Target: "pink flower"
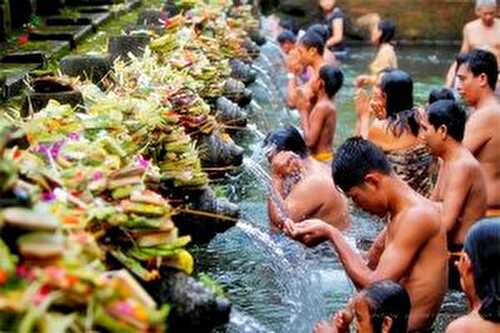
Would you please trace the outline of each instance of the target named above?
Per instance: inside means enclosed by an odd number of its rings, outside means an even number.
[[[55,194],[52,191],[42,192],[42,201],[46,202],[55,200],[56,198]]]
[[[68,137],[69,139],[74,141],[78,141],[80,137],[78,133],[74,132],[73,132],[69,134],[68,133]]]
[[[137,165],[140,167],[145,169],[149,167],[150,163],[150,161],[146,159],[141,155],[138,155],[136,158]]]
[[[97,171],[93,174],[92,179],[94,181],[96,181],[102,178],[103,178],[103,173],[101,171]]]

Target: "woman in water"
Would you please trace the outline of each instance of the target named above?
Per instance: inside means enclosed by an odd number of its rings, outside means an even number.
[[[336,6],[336,0],[320,0],[319,3],[324,15],[325,19],[325,23],[328,28],[328,38],[326,42],[326,46],[337,58],[341,57],[345,57],[346,53],[346,47],[344,41],[344,22],[345,16],[343,12],[340,8]]]
[[[500,267],[498,264],[500,261],[500,219],[496,218],[494,219],[485,219],[473,226],[469,231],[465,239],[463,252],[456,254],[460,256],[460,260],[456,264],[460,274],[462,287],[468,299],[470,307],[472,311],[468,314],[453,321],[447,328],[446,333],[458,333],[481,332],[496,333],[500,332]]]
[[[406,72],[396,69],[386,69],[380,74],[373,90],[371,102],[367,95],[357,97],[356,108],[358,119],[356,126],[357,134],[373,142],[382,148],[393,166],[395,172],[416,191],[429,198],[433,188],[435,175],[437,171],[437,161],[426,146],[418,140],[419,127],[413,102],[413,82],[411,78]]]
[[[395,26],[391,21],[385,20],[381,20],[372,26],[371,33],[371,41],[378,49],[376,57],[369,66],[370,74],[364,74],[357,77],[355,81],[355,84],[359,89],[367,85],[375,85],[377,78],[381,71],[387,68],[397,68],[398,66],[397,58],[394,47],[391,43],[395,33]]]
[[[363,290],[353,298],[348,310],[341,311],[335,315],[330,323],[322,322],[318,323],[314,329],[314,333],[348,333],[350,324],[355,317],[356,332],[361,333],[406,333],[408,326],[408,319],[411,307],[411,303],[408,293],[399,284],[392,281],[386,280],[374,284],[370,287]]]

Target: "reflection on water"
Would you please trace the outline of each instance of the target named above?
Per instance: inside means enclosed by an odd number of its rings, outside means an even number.
[[[246,131],[237,138],[247,151],[246,168],[228,182],[230,199],[240,203],[243,218],[234,228],[218,236],[207,245],[193,249],[198,260],[197,269],[206,272],[220,283],[233,303],[233,310],[230,324],[218,331],[231,333],[246,332],[309,333],[315,322],[328,317],[331,313],[343,307],[355,290],[329,246],[325,243],[313,249],[307,249],[279,234],[272,233],[268,225],[266,200],[268,191],[268,174],[260,146],[264,135],[271,129],[291,124],[298,125],[298,117],[285,108],[283,98],[286,87],[286,74],[275,45],[268,43],[255,63],[259,78],[250,88],[255,98],[251,105],[252,125],[253,131]],[[424,104],[431,89],[440,86],[456,49],[421,48],[403,48],[398,50],[400,67],[410,73],[415,81],[415,103]],[[346,83],[337,98],[338,122],[335,143],[336,147],[352,134],[355,118],[353,107],[354,88],[352,84],[355,77],[364,71],[373,55],[372,48],[353,48],[351,58],[342,65]],[[376,219],[356,209],[352,209],[354,227],[348,232],[348,236],[357,240],[373,239],[383,225]],[[436,332],[443,332],[446,322],[462,310],[463,296],[456,293],[448,295],[438,320]]]

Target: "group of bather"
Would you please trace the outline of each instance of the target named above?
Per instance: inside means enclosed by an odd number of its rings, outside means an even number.
[[[314,332],[349,332],[351,326],[361,333],[430,332],[447,290],[454,289],[466,294],[471,311],[452,322],[445,332],[500,332],[500,105],[499,98],[500,28],[496,0],[476,0],[477,19],[464,27],[462,47],[446,78],[446,86],[431,91],[426,106],[418,106],[414,104],[412,76],[398,67],[397,50],[393,43],[396,25],[373,14],[369,19],[371,41],[378,51],[366,74],[358,76],[353,83],[356,89],[354,105],[356,121],[354,135],[334,150],[333,145],[337,123],[335,97],[343,85],[342,62],[348,52],[344,39],[344,14],[334,0],[319,0],[326,20],[299,32],[293,25],[284,23],[277,40],[285,56],[288,73],[287,105],[298,112],[301,126],[276,129],[265,138],[264,146],[272,174],[272,190],[267,204],[272,228],[308,246],[329,241],[358,292],[345,307],[328,321],[317,323]],[[380,218],[384,223],[384,228],[366,252],[353,247],[343,233],[351,225],[348,198],[358,207]]]

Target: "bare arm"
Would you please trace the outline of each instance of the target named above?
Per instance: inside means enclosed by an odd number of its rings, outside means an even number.
[[[459,172],[453,172],[449,174],[450,178],[447,187],[448,191],[445,191],[441,216],[442,216],[442,222],[448,233],[452,230],[457,220],[460,216],[465,200],[470,190],[472,184],[473,176],[470,170],[462,170]]]
[[[452,88],[453,82],[456,74],[457,68],[457,63],[455,60],[450,67],[450,68],[447,73],[446,77],[446,81],[445,85],[448,87]],[[467,27],[464,27],[463,34],[463,38],[462,45],[460,51],[460,53],[465,53],[469,52],[472,48],[470,44],[468,36]]]
[[[332,35],[325,45],[330,46],[337,44],[343,40],[343,24],[344,26],[343,19],[338,18],[340,19],[337,19],[333,20],[332,25]]]
[[[424,210],[411,209],[400,217],[400,221],[403,225],[399,228],[404,232],[399,232],[387,245],[380,259],[376,269],[370,269],[360,254],[347,243],[339,230],[331,226],[320,220],[308,220],[291,227],[286,223],[286,228],[291,235],[305,244],[317,244],[319,241],[327,239],[332,243],[344,267],[346,272],[357,287],[361,289],[366,287],[375,282],[387,279],[398,281],[401,279],[412,263],[414,258],[421,247],[431,236],[434,231],[432,227],[431,219]]]
[[[478,118],[476,114],[472,114],[466,124],[465,133],[463,141],[463,145],[477,158],[480,152],[483,147],[490,139],[489,135],[483,125],[483,123],[487,123],[487,119],[482,121]]]
[[[367,254],[368,267],[373,270],[376,268],[380,260],[380,258],[385,248],[385,244],[387,236],[387,227],[385,227],[379,234],[368,251]]]
[[[314,108],[310,114],[306,112],[300,111],[301,125],[304,132],[304,138],[306,145],[310,148],[315,146],[318,142],[326,119],[327,113],[332,111],[326,106],[319,106]]]

